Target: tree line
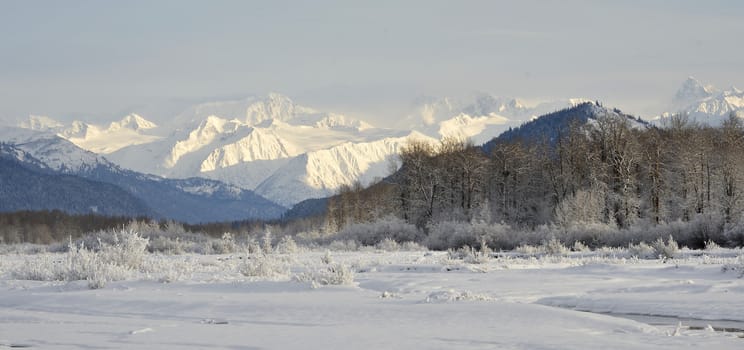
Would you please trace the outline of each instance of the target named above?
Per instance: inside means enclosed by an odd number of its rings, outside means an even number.
[[[685,115],[672,116],[659,126],[643,124],[618,113],[607,113],[587,122],[573,121],[556,129],[553,138],[507,138],[483,148],[464,140],[447,138],[437,144],[413,139],[400,151],[400,170],[389,178],[366,189],[359,185],[345,187],[329,201],[325,223],[331,231],[351,224],[373,221],[386,216],[394,216],[418,227],[426,233],[433,224],[446,221],[504,224],[515,228],[532,230],[545,225],[560,229],[574,229],[599,224],[619,230],[676,223],[687,223],[696,238],[692,245],[701,245],[710,240],[720,244],[743,245],[744,205],[744,122],[732,114],[720,127],[702,125],[691,120]]]

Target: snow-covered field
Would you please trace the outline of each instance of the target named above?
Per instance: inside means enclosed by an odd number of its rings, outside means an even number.
[[[257,268],[255,257],[244,254],[222,255],[145,255],[140,269],[119,281],[105,283],[104,288],[90,289],[87,281],[39,281],[19,279],[19,273],[32,267],[66,263],[64,253],[32,255],[12,253],[0,255],[0,347],[19,347],[69,349],[133,348],[182,349],[222,348],[227,349],[480,349],[744,349],[743,331],[721,332],[687,325],[651,325],[602,313],[655,315],[708,320],[715,328],[717,320],[730,320],[729,324],[744,325],[744,279],[740,276],[744,261],[741,250],[722,249],[702,252],[683,251],[677,260],[644,260],[609,257],[594,253],[571,253],[567,256],[522,257],[512,252],[471,264],[442,252],[386,252],[382,251],[338,252],[307,251],[291,254],[276,254],[255,273],[246,272],[247,267]],[[341,280],[327,280],[341,270]]]

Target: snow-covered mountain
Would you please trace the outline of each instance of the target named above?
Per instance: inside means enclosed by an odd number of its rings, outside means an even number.
[[[82,148],[100,154],[107,154],[129,145],[148,143],[163,138],[154,132],[158,126],[135,113],[126,116],[120,120],[112,122],[106,126],[91,124],[76,120],[67,125],[48,117],[32,115],[27,120],[20,123],[20,127],[38,131],[52,132]]]
[[[566,131],[574,123],[596,127],[600,118],[608,118],[626,120],[630,128],[639,129],[644,129],[649,126],[648,122],[633,116],[626,114],[615,108],[607,108],[595,102],[584,102],[575,106],[543,115],[519,126],[503,133],[483,145],[483,150],[489,154],[497,144],[517,140],[534,143],[547,142],[552,145],[556,144],[562,132]]]
[[[686,113],[692,120],[714,126],[720,125],[732,113],[744,119],[744,92],[733,86],[726,90],[719,90],[711,85],[704,85],[693,77],[689,77],[682,85],[675,95],[671,107],[672,112],[664,113],[654,121],[661,123],[673,113]]]
[[[288,161],[257,186],[256,192],[281,204],[294,204],[309,198],[317,198],[330,196],[343,185],[353,184],[356,180],[365,185],[376,179],[389,174],[391,161],[399,152],[400,148],[413,138],[435,142],[436,140],[415,131],[399,137],[390,137],[368,142],[348,142],[325,149],[305,153]]]
[[[237,220],[256,218],[277,218],[286,209],[256,194],[252,191],[218,181],[202,178],[168,179],[136,172],[122,168],[100,155],[82,149],[68,141],[52,133],[18,128],[5,127],[0,129],[0,140],[27,154],[40,163],[43,168],[58,175],[79,177],[86,180],[112,185],[142,201],[147,207],[153,209],[147,213],[156,218],[173,219],[189,223]],[[101,199],[116,201],[116,196]],[[15,156],[18,160],[22,160],[19,156]]]
[[[79,214],[95,213],[103,215],[128,216],[149,216],[156,217],[156,213],[142,200],[115,185],[91,180],[83,177],[61,173],[49,168],[41,161],[19,148],[10,144],[0,143],[0,199],[0,211],[5,212],[24,210],[60,210],[68,213]]]
[[[586,102],[584,99],[569,99],[544,102],[530,107],[515,98],[500,98],[485,94],[478,94],[471,98],[464,100],[449,98],[438,99],[422,98],[407,117],[398,125],[402,128],[416,130],[435,138],[453,137],[463,139],[470,138],[474,143],[479,144],[487,141],[510,128],[515,127],[538,116]]]
[[[480,94],[466,100],[446,99],[421,99],[396,128],[380,128],[347,115],[322,111],[299,105],[286,96],[271,93],[267,95],[238,100],[203,103],[190,107],[170,120],[157,125],[134,113],[105,127],[77,121],[67,125],[45,117],[31,117],[22,127],[53,132],[81,147],[100,154],[122,167],[140,172],[176,179],[199,177],[223,181],[244,189],[252,190],[284,206],[290,206],[305,199],[330,195],[340,187],[358,181],[364,184],[389,174],[390,162],[410,137],[423,138],[433,142],[444,137],[470,138],[477,143],[482,143],[546,110],[551,111],[571,106],[579,101],[567,100],[529,107],[514,98],[501,98]]]

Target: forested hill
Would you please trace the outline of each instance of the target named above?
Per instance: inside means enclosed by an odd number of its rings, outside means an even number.
[[[634,126],[645,126],[649,125],[646,121],[624,113],[615,108],[611,109],[605,108],[598,102],[586,102],[575,106],[551,113],[543,115],[525,123],[516,128],[511,128],[483,145],[482,148],[486,154],[490,154],[495,144],[500,143],[508,143],[518,141],[530,143],[546,142],[550,145],[554,146],[561,134],[567,133],[569,128],[572,124],[578,125],[582,125],[601,116],[615,116],[629,119]]]

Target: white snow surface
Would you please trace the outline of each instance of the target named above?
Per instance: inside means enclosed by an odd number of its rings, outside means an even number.
[[[313,287],[309,283],[293,281],[292,275],[321,267],[322,252],[303,252],[282,258],[291,262],[290,275],[264,280],[241,275],[237,268],[246,255],[146,255],[144,270],[123,281],[108,283],[103,289],[89,290],[86,282],[46,282],[14,280],[11,272],[21,265],[40,260],[61,260],[61,255],[3,255],[0,266],[0,347],[75,349],[104,348],[217,349],[585,349],[742,349],[741,331],[729,333],[690,329],[686,324],[654,326],[620,317],[580,311],[629,313],[744,322],[744,281],[737,273],[721,271],[723,265],[736,259],[712,256],[690,256],[672,261],[602,258],[574,253],[569,257],[520,258],[509,254],[484,264],[472,265],[448,258],[445,252],[386,252],[370,250],[359,252],[333,252],[332,259],[356,270],[354,285]],[[180,271],[178,278],[165,279],[175,269]]]

